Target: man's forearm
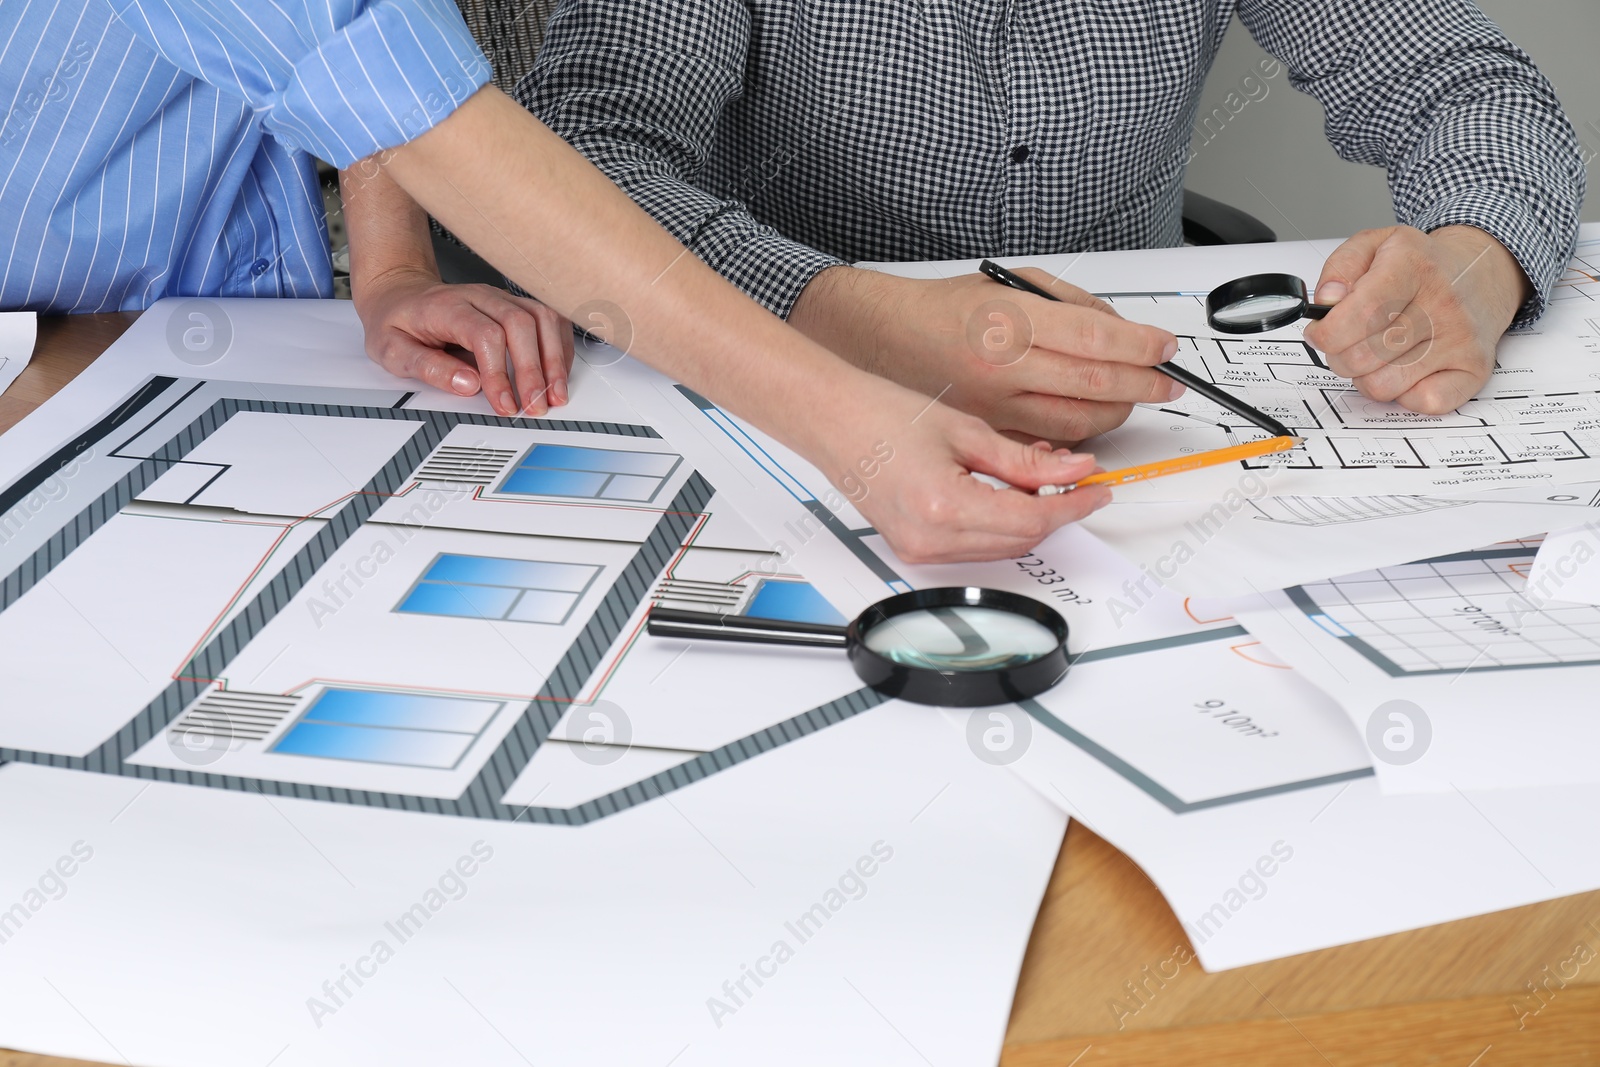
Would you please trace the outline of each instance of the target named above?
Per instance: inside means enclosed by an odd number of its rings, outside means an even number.
[[[789,324],[814,341],[864,370],[887,376],[889,333],[896,318],[892,309],[897,279],[879,273],[846,266],[837,266],[818,273],[801,292],[788,316]]]

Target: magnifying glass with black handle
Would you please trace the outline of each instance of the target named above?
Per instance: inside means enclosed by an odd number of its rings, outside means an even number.
[[[1067,623],[1053,608],[1029,597],[1005,591],[974,587],[947,587],[902,593],[874,604],[846,626],[789,621],[654,607],[647,618],[647,631],[653,636],[843,649],[861,681],[884,695],[922,704],[951,707],[983,707],[1035,697],[1058,683],[1068,670]]]
[[[1320,320],[1333,310],[1332,306],[1312,303],[1304,280],[1293,274],[1263,273],[1234,280],[1211,291],[1206,300],[1208,323],[1216,331],[1232,334],[1255,334],[1282,328],[1303,319]]]

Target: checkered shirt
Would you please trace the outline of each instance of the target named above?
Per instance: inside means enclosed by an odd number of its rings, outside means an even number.
[[[1538,291],[1517,322],[1536,319],[1573,246],[1585,182],[1578,141],[1550,86],[1531,61],[1469,0],[561,0],[534,68],[518,86],[517,98],[585,154],[701,258],[774,312],[785,316],[810,278],[840,261],[929,260],[1179,245],[1183,175],[1196,146],[1231,115],[1198,115],[1202,87],[1235,8],[1254,37],[1287,68],[1291,84],[1323,103],[1329,140],[1343,158],[1387,167],[1398,219],[1427,231],[1463,222],[1490,232],[1514,253]]]

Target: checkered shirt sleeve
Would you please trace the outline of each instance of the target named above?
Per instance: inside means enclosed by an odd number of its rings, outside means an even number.
[[[942,259],[1176,245],[1181,239],[1182,183],[1206,75],[1235,11],[1261,44],[1288,68],[1293,85],[1322,101],[1330,141],[1343,158],[1387,167],[1398,221],[1427,230],[1464,222],[1487,230],[1511,250],[1535,286],[1517,324],[1536,319],[1573,246],[1585,181],[1579,145],[1548,81],[1470,0],[1134,0],[1113,4],[1042,0],[560,0],[536,66],[517,88],[518,99],[583,152],[701,258],[771,310],[786,316],[810,278],[841,261]]]

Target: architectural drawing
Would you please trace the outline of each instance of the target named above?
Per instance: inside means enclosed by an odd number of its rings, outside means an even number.
[[[1600,381],[1593,368],[1600,344],[1594,308],[1600,241],[1582,244],[1545,317],[1535,328],[1507,336],[1500,348],[1498,365],[1485,391],[1449,414],[1426,415],[1362,397],[1348,381],[1333,373],[1296,326],[1249,338],[1219,335],[1206,324],[1203,293],[1117,293],[1105,297],[1124,317],[1168,328],[1179,337],[1178,363],[1280,420],[1306,442],[1296,450],[1245,462],[1235,471],[1276,470],[1275,493],[1357,496],[1383,492],[1411,495],[1600,479]],[[1108,435],[1107,441],[1133,461],[1225,446],[1260,437],[1260,430],[1192,393],[1174,402],[1138,409],[1125,427]],[[1391,317],[1394,345],[1411,345],[1404,322]],[[1136,499],[1154,501],[1173,486],[1144,486]],[[1213,473],[1210,482],[1223,485],[1231,471]]]
[[[1391,676],[1496,672],[1568,666],[1600,666],[1600,607],[1554,601],[1537,605],[1524,595],[1538,545],[1519,545],[1488,548],[1338,578],[1285,590],[1290,601],[1318,626]]]
[[[763,661],[743,650],[686,653],[681,643],[641,640],[644,614],[655,600],[740,613],[835,622],[837,611],[734,517],[717,517],[712,486],[649,426],[492,417],[412,408],[404,396],[157,378],[0,497],[0,652],[11,698],[0,712],[0,760],[306,798],[497,819],[581,824],[671,790],[882,702],[860,686],[840,656],[756,701]],[[547,742],[637,775],[567,807],[531,806],[557,769],[536,757]],[[70,462],[70,490],[40,509],[5,516]],[[73,716],[36,716],[31,708],[70,706]],[[675,671],[672,690],[648,688],[668,667]]]
[[[1036,722],[1077,747],[1175,815],[1372,775],[1368,754],[1339,712],[1228,617],[1208,618],[1165,590],[1160,575],[1133,567],[1081,528],[1065,528],[1023,558],[950,567],[909,565],[899,559],[858,511],[803,459],[692,391],[636,367],[612,376],[612,384],[690,452],[690,462],[740,491],[736,503],[847,614],[895,593],[959,582],[1029,595],[1058,607],[1071,628],[1072,668],[1058,686],[1024,705]],[[1196,711],[1209,700],[1228,711],[1226,727]]]
[[[1468,505],[1467,501],[1440,500],[1426,497],[1313,497],[1283,496],[1262,498],[1248,502],[1254,518],[1261,521],[1306,527],[1337,526]]]

